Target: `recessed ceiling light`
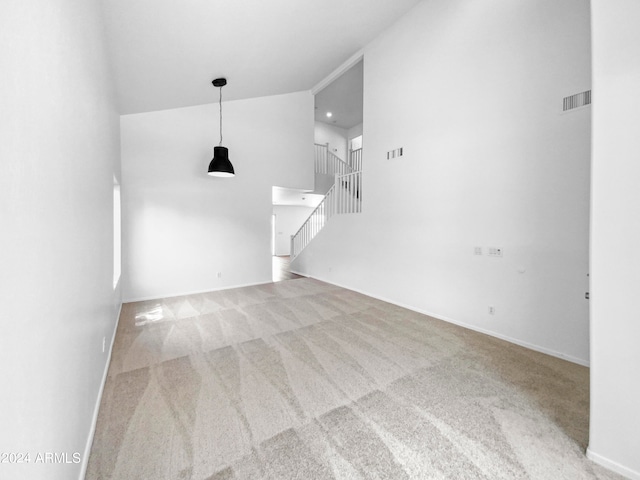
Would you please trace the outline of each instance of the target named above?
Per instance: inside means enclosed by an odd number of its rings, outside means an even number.
[[[326,115],[326,116],[330,118],[331,116],[332,118],[332,114],[331,112],[327,112]]]

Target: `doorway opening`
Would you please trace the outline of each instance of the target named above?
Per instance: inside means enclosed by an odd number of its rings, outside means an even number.
[[[273,186],[272,191],[272,269],[272,281],[276,282],[284,280],[303,278],[291,271],[290,263],[291,243],[291,237],[297,233],[300,228],[324,197],[305,190]]]

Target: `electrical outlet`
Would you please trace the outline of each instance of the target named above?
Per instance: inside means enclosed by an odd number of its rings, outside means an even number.
[[[495,308],[493,306],[489,306],[488,309],[488,313],[492,315],[496,314],[495,313]]]
[[[481,255],[483,254],[482,249],[482,247],[474,247],[474,255]]]
[[[219,278],[219,280],[222,276],[222,272],[217,272],[217,278]]]

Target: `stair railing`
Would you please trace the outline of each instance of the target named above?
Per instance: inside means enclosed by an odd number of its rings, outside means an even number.
[[[350,154],[349,163],[353,170],[354,171],[361,171],[362,169],[362,148],[358,148],[360,149],[352,150],[348,153]]]
[[[291,238],[291,246],[290,250],[291,260],[295,259],[300,253],[320,231],[331,217],[338,214],[358,213],[362,211],[362,185],[361,172],[353,172],[343,175],[336,175],[334,184],[329,190],[323,199],[296,233]]]
[[[355,213],[360,213],[361,211],[362,200],[361,196],[362,178],[361,172],[354,172],[345,175],[337,176],[334,186],[336,186],[336,213],[340,214]]]
[[[334,175],[341,175],[353,172],[357,170],[339,158],[329,150],[329,143],[325,144],[314,144],[315,148],[315,172],[318,173]]]

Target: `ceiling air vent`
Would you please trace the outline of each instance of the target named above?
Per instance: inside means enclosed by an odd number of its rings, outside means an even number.
[[[565,97],[563,100],[563,111],[566,111],[592,104],[591,103],[591,89],[580,93]]]

